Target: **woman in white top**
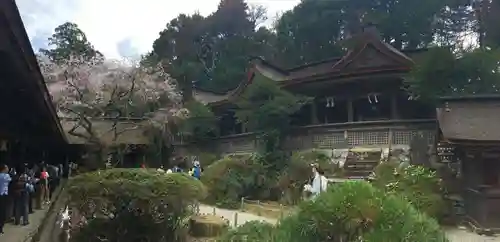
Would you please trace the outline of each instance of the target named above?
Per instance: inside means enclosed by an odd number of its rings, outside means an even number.
[[[319,194],[324,191],[326,191],[328,185],[328,181],[326,177],[324,175],[324,171],[320,168],[318,164],[312,164],[312,169],[314,177],[312,183],[313,184],[307,184],[304,186],[304,190],[312,193],[312,199],[313,199]]]

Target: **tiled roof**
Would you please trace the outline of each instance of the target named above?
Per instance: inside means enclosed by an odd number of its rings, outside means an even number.
[[[325,79],[332,80],[345,78],[355,75],[372,75],[384,71],[408,71],[413,63],[411,58],[405,53],[412,54],[418,51],[399,51],[382,40],[376,31],[365,31],[353,37],[354,45],[344,56],[313,63],[289,69],[280,68],[260,58],[254,58],[251,63],[247,78],[235,89],[225,94],[210,94],[199,90],[194,93],[196,100],[206,104],[217,105],[226,102],[234,96],[238,96],[251,82],[255,72],[257,72],[272,80],[276,81],[283,86],[299,85],[306,82],[314,82],[318,80]]]
[[[500,129],[498,125],[500,124],[500,96],[495,99],[489,98],[480,98],[476,99],[468,98],[463,98],[451,99],[444,101],[442,105],[437,110],[437,116],[442,133],[444,138],[448,140],[491,141],[500,141]]]

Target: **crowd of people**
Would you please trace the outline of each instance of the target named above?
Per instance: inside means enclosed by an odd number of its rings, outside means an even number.
[[[188,174],[197,179],[200,179],[201,177],[202,169],[199,161],[195,160],[192,164],[193,164],[191,169],[188,172]],[[172,173],[184,172],[184,170],[180,167],[177,165],[174,166],[170,168],[165,171],[164,167],[162,166],[161,166],[156,170],[159,172],[166,172],[167,174]],[[146,168],[144,163],[143,165],[141,165],[142,168]]]
[[[29,215],[33,213],[35,209],[41,209],[50,204],[54,192],[59,185],[62,178],[69,175],[69,166],[65,169],[62,164],[56,165],[46,164],[44,162],[30,166],[27,163],[15,168],[11,168],[4,164],[0,164],[0,234],[3,234],[3,230],[5,223],[12,222],[16,225],[21,225],[25,226],[29,224]]]

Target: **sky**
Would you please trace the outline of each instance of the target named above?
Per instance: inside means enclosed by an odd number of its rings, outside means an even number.
[[[198,12],[205,16],[215,11],[220,0],[16,0],[24,23],[34,49],[47,48],[47,38],[50,37],[55,27],[67,21],[75,23],[85,32],[90,42],[108,58],[137,57],[151,49],[153,41],[159,36],[159,32],[164,29],[167,23],[181,13],[190,14]],[[269,19],[273,19],[277,14],[291,9],[301,1],[299,0],[246,0],[250,4],[257,4],[265,6],[268,11]]]

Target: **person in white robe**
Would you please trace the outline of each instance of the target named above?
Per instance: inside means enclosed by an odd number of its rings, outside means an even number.
[[[319,166],[318,164],[313,164],[312,166],[314,178],[313,179],[312,184],[307,184],[304,186],[304,190],[312,193],[311,199],[312,198],[313,199],[319,195],[322,192],[327,190],[328,183],[328,179],[324,176],[324,172],[323,171]]]

